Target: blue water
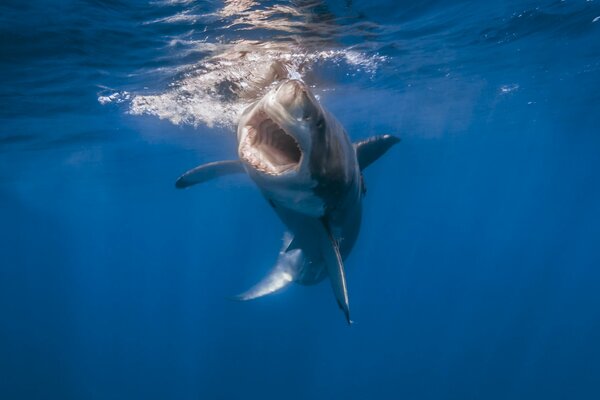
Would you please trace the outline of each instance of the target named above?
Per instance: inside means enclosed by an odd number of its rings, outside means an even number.
[[[599,399],[600,395],[600,7],[599,1],[349,1],[272,3],[231,2],[226,13],[222,1],[3,0],[0,6],[0,399]],[[226,300],[259,280],[276,259],[284,227],[249,179],[239,175],[180,192],[173,185],[178,174],[201,163],[235,156],[236,143],[230,118],[244,103],[229,92],[230,77],[203,86],[189,76],[205,77],[209,58],[228,51],[229,44],[252,40],[255,48],[273,42],[293,54],[305,50],[298,72],[355,139],[382,133],[396,133],[403,141],[365,172],[367,192],[361,235],[346,264],[354,325],[348,328],[327,283],[309,287],[294,286],[279,294],[246,304]],[[216,69],[233,74],[238,63]]]

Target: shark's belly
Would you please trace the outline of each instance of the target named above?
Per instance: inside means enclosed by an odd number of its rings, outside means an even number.
[[[293,212],[286,211],[279,213],[282,220],[287,226],[294,237],[294,248],[301,249],[301,256],[297,259],[295,276],[294,281],[304,285],[312,285],[320,282],[328,276],[326,265],[323,257],[324,247],[331,246],[330,242],[322,240],[323,236],[318,231],[323,229],[324,220],[319,218],[308,218]],[[335,218],[328,221],[332,232],[340,247],[340,253],[344,261],[348,257],[356,241],[360,227],[361,213],[360,203],[353,209],[348,211],[344,218]]]

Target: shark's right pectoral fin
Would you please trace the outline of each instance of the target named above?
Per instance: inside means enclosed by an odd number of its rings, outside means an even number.
[[[299,248],[289,249],[293,239],[291,235],[286,233],[284,237],[284,244],[275,266],[261,281],[243,293],[234,296],[235,300],[245,301],[254,299],[265,296],[283,289],[296,279],[300,267],[303,260],[302,252]]]
[[[386,134],[387,135],[374,136],[354,144],[356,150],[358,163],[361,171],[374,162],[390,149],[394,145],[401,141],[400,139],[392,135]]]
[[[323,228],[321,232],[323,236],[322,241],[322,255],[324,259],[331,283],[338,305],[345,315],[348,324],[352,323],[350,317],[348,293],[344,268],[343,261],[341,256],[338,242],[333,235],[329,226],[326,220],[321,220]]]
[[[222,161],[212,162],[198,166],[186,172],[178,178],[175,184],[176,188],[184,188],[216,178],[226,175],[245,172],[242,162],[239,160],[226,160]]]

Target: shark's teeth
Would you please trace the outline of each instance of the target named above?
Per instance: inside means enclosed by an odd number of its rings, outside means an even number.
[[[282,139],[275,136],[276,131],[280,135],[287,135],[287,133],[271,120],[262,115],[258,115],[255,123],[245,126],[246,134],[240,146],[240,157],[253,167],[257,171],[273,176],[277,176],[299,167],[302,152],[298,144],[293,137],[288,135],[295,146],[295,151],[291,155],[287,154],[277,154],[269,153],[265,148],[270,149],[277,148],[281,149],[282,143]],[[292,145],[288,139],[287,146]],[[296,150],[299,156],[295,154]]]

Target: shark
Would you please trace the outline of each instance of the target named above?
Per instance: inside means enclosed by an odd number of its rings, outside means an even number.
[[[354,246],[359,233],[362,217],[362,201],[366,193],[363,171],[401,140],[397,137],[389,134],[375,136],[353,143],[340,122],[320,104],[308,86],[301,79],[284,79],[270,88],[264,95],[246,108],[240,117],[237,129],[238,159],[216,161],[198,166],[186,172],[177,179],[175,184],[176,188],[185,188],[231,174],[247,174],[256,185],[287,229],[276,263],[269,273],[258,283],[234,298],[243,301],[255,299],[280,291],[292,283],[311,285],[329,279],[338,306],[343,311],[346,321],[351,324],[348,288],[344,262]]]

